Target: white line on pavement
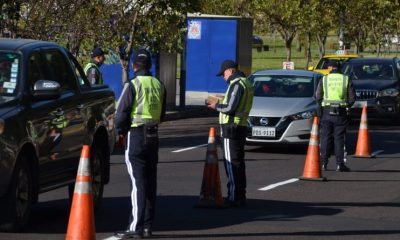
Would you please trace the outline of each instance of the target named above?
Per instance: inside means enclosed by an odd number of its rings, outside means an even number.
[[[257,190],[264,191],[270,190],[283,185],[295,182],[299,180],[298,178],[294,178],[284,181],[269,185],[265,187],[259,189]]]
[[[114,237],[110,237],[102,240],[118,240],[121,238],[117,238],[113,236]]]
[[[209,145],[207,144],[203,144],[201,145],[195,146],[187,148],[176,150],[171,152],[176,153],[177,153],[185,151],[191,150],[202,147]]]

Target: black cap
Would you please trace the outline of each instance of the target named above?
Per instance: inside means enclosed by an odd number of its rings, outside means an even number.
[[[222,76],[225,70],[230,69],[228,68],[233,68],[237,69],[237,63],[233,62],[235,61],[229,60],[225,60],[221,65],[221,66],[220,70],[216,76]]]
[[[105,55],[105,52],[99,47],[97,47],[93,49],[92,52],[91,57],[93,58],[99,56]]]
[[[133,62],[137,67],[146,69],[150,69],[151,67],[151,56],[150,52],[145,49],[141,49],[137,51],[134,57],[134,61]]]
[[[327,64],[328,67],[338,68],[339,66],[339,65],[337,60],[329,60]]]

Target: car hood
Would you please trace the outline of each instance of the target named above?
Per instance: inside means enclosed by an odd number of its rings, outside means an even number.
[[[311,98],[285,98],[263,97],[254,97],[253,104],[250,114],[250,116],[260,116],[277,117],[281,117],[290,115],[302,112],[316,109],[316,103],[314,99],[310,97]]]
[[[353,80],[352,82],[355,90],[361,89],[370,90],[378,90],[378,91],[390,88],[397,88],[397,81],[393,80]]]

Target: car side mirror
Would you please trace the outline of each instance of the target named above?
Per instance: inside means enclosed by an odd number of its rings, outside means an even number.
[[[308,69],[309,71],[313,71],[314,70],[314,66],[309,66]]]
[[[41,100],[45,100],[56,99],[60,97],[60,84],[57,82],[49,80],[38,80],[34,85],[33,94],[34,98]]]

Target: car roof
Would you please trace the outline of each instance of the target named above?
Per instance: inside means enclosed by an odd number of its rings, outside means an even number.
[[[345,63],[364,63],[381,62],[394,62],[392,61],[396,58],[353,58],[355,59],[350,59]]]
[[[0,38],[0,50],[18,51],[23,49],[41,46],[50,46],[48,45],[58,46],[56,43],[43,41],[30,39],[18,39],[4,38]]]
[[[305,70],[291,70],[278,69],[274,70],[260,70],[252,74],[253,76],[262,75],[284,75],[295,76],[299,76],[312,77],[316,75],[323,75],[321,73]]]
[[[325,55],[321,58],[329,58],[338,59],[353,58],[358,58],[362,56],[355,54],[328,54],[330,55]]]

